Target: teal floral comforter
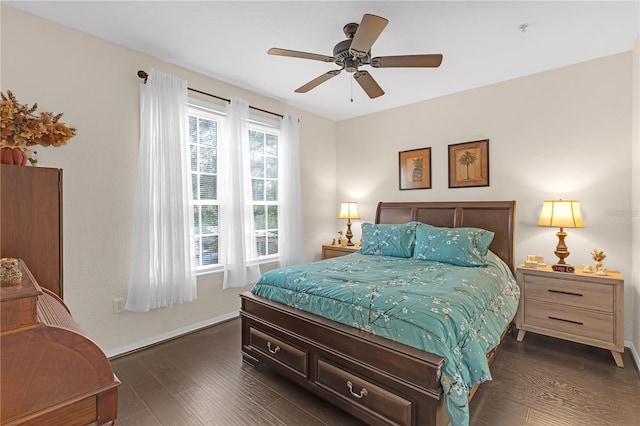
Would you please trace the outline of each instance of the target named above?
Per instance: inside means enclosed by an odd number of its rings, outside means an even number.
[[[453,426],[467,425],[469,420],[467,399],[471,386],[492,379],[485,355],[498,344],[502,332],[513,319],[518,305],[519,289],[508,267],[493,252],[487,252],[487,266],[467,267],[416,259],[354,253],[346,256],[273,270],[264,274],[251,291],[255,294],[396,341],[442,356],[445,360],[441,380],[446,397],[447,410]]]

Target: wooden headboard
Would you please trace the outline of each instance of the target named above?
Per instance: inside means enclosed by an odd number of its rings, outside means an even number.
[[[464,201],[462,202],[380,202],[377,207],[375,223],[404,223],[412,221],[418,221],[440,227],[474,227],[489,230],[495,233],[490,250],[502,259],[510,268],[513,272],[515,267],[514,256],[515,206],[515,201]]]

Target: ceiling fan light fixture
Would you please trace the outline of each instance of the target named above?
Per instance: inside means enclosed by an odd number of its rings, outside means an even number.
[[[353,73],[358,71],[359,62],[357,59],[349,58],[351,59],[346,59],[344,62],[344,70],[350,73]]]

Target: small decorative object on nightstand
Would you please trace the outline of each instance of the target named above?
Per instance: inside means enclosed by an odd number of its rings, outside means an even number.
[[[519,330],[517,340],[522,341],[527,331],[533,332],[610,350],[618,367],[624,367],[622,356],[624,349],[623,336],[624,314],[624,279],[618,271],[609,271],[607,276],[586,273],[578,269],[571,274],[553,271],[550,267],[531,269],[525,267],[523,262],[517,269],[517,280],[521,293],[519,308],[516,320],[516,326]]]
[[[328,244],[324,244],[322,247],[322,260],[328,259],[330,258],[343,256],[352,253],[356,252],[361,248],[358,246],[345,246]]]
[[[596,250],[598,249],[594,249],[591,254],[594,261],[595,262],[596,272],[599,275],[607,275],[607,271],[602,262],[606,257],[606,255],[601,251]]]

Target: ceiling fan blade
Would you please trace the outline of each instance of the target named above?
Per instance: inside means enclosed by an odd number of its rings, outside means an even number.
[[[284,49],[278,48],[270,48],[267,53],[271,55],[275,55],[282,56],[299,58],[306,59],[317,60],[325,62],[334,62],[334,58],[330,56],[298,51]]]
[[[305,93],[339,74],[343,70],[332,70],[318,77],[295,90],[296,93]]]
[[[357,57],[365,57],[377,39],[388,23],[387,19],[371,14],[365,14],[357,29],[350,46],[350,53]]]
[[[426,54],[422,55],[405,55],[395,56],[375,57],[370,60],[370,65],[375,68],[402,67],[439,67],[442,61],[443,56],[440,54]]]
[[[367,71],[358,71],[354,73],[354,78],[356,81],[363,89],[371,99],[376,98],[384,94],[384,92],[382,89],[373,78]]]

